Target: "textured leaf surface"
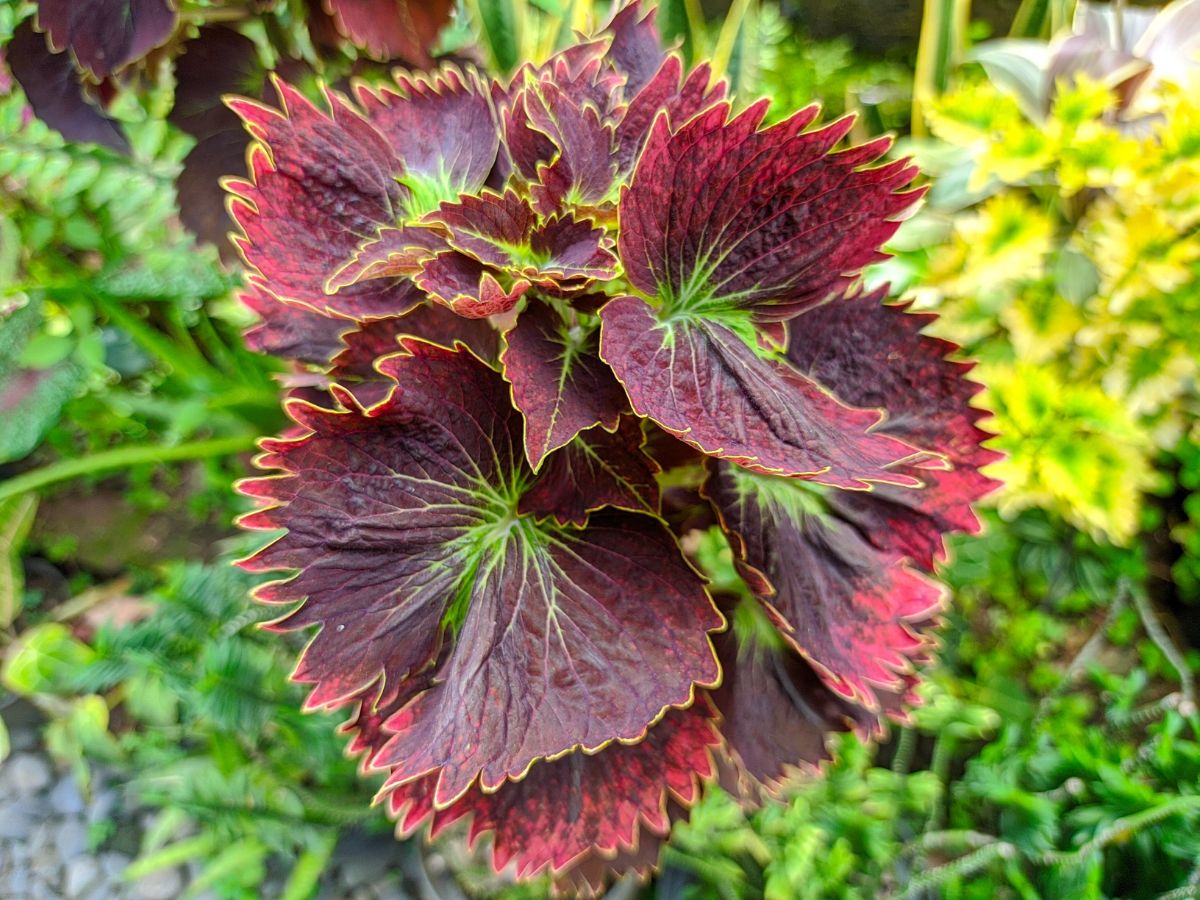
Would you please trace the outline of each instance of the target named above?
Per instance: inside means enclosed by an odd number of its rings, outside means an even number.
[[[493,834],[492,859],[497,872],[514,862],[518,876],[526,877],[547,869],[556,873],[595,850],[604,855],[635,849],[642,831],[664,836],[669,830],[668,800],[687,806],[698,800],[699,781],[715,774],[711,754],[719,742],[710,704],[701,697],[691,709],[670,711],[641,742],[633,745],[615,744],[593,755],[575,752],[555,760],[535,763],[523,780],[504,784],[493,794],[473,789],[447,809],[433,811],[432,834],[464,816],[471,816],[470,840],[489,832]],[[431,811],[428,796],[432,790],[429,778],[397,789],[401,792],[392,801],[395,809]],[[410,827],[414,824],[411,813],[405,820]]]
[[[820,670],[834,690],[875,710],[880,706],[873,685],[896,689],[914,660],[923,658],[929,646],[911,627],[912,622],[925,619],[938,607],[941,595],[936,585],[915,573],[895,551],[881,550],[849,523],[834,515],[823,499],[826,492],[798,480],[756,475],[717,461],[704,490],[716,506],[740,570],[785,638]]]
[[[619,249],[628,278],[636,288],[659,299],[665,315],[718,314],[733,309],[750,309],[761,319],[785,319],[839,291],[861,267],[880,258],[879,248],[899,227],[896,218],[913,204],[917,194],[896,192],[914,179],[917,170],[903,161],[865,169],[887,148],[884,140],[836,153],[830,152],[851,128],[848,118],[814,131],[805,131],[818,114],[813,106],[763,131],[758,130],[768,103],[762,100],[728,122],[729,104],[721,103],[672,132],[665,117],[656,122],[642,152],[631,186],[621,197]]]
[[[614,276],[616,260],[602,244],[603,230],[585,220],[578,221],[566,215],[540,219],[526,200],[510,190],[502,195],[486,192],[476,197],[463,197],[460,203],[444,205],[426,220],[443,229],[445,249],[421,260],[413,280],[423,291],[465,317],[477,318],[508,312],[533,285],[555,294],[583,290],[598,280],[607,280]]]
[[[635,417],[623,416],[618,427],[611,432],[602,427],[594,427],[582,432],[569,444],[549,456],[537,477],[521,498],[520,512],[540,518],[551,516],[563,523],[584,524],[589,512],[608,506],[624,509],[657,513],[659,508],[659,490],[656,475],[661,469],[642,449],[643,436],[639,421]]]
[[[425,303],[401,317],[376,320],[362,324],[358,329],[341,335],[345,347],[333,360],[334,372],[388,380],[373,366],[381,357],[398,352],[401,348],[400,339],[406,335],[417,337],[429,342],[452,348],[456,342],[465,343],[477,356],[486,361],[495,360],[499,346],[499,332],[486,320],[465,320],[440,305]]]
[[[59,132],[66,140],[99,144],[121,153],[129,153],[130,146],[118,123],[106,115],[89,100],[68,55],[64,53],[53,53],[47,48],[45,38],[33,30],[29,20],[18,26],[5,50],[7,62],[14,77],[21,86],[35,115],[49,127]]]
[[[340,33],[379,59],[388,60],[398,57],[415,66],[425,68],[431,65],[432,60],[430,54],[442,28],[449,23],[453,7],[453,0],[323,0],[324,10],[331,15]]]
[[[326,316],[300,304],[285,302],[254,285],[239,294],[239,299],[262,320],[248,329],[245,335],[246,345],[254,351],[318,365],[325,365],[343,348],[338,335],[354,328],[354,323],[344,318]]]
[[[661,112],[666,112],[669,127],[677,128],[694,116],[724,99],[726,88],[725,82],[720,81],[710,87],[711,71],[707,64],[702,64],[683,78],[683,63],[677,55],[671,55],[664,60],[649,82],[632,97],[616,129],[615,138],[620,171],[625,174],[631,171],[655,120]]]
[[[385,404],[341,412],[292,403],[290,412],[311,435],[264,443],[263,463],[287,474],[249,482],[242,489],[271,506],[244,519],[248,527],[288,531],[244,564],[255,570],[300,569],[296,577],[261,588],[260,598],[268,602],[306,601],[276,626],[283,629],[321,626],[297,669],[296,679],[315,684],[309,705],[332,705],[347,701],[383,676],[385,685],[420,671],[437,659],[446,641],[452,646],[435,683],[387,723],[397,733],[374,762],[393,767],[393,784],[436,772],[438,805],[451,803],[478,777],[486,789],[523,774],[532,762],[580,746],[593,751],[614,739],[637,739],[667,708],[690,703],[695,683],[714,684],[719,673],[706,633],[723,622],[667,530],[651,516],[621,512],[595,515],[583,531],[515,517],[520,492],[531,477],[520,443],[520,422],[501,377],[469,354],[408,340],[409,355],[393,356],[379,365],[398,385]]]
[[[529,128],[546,136],[554,150],[552,161],[535,165],[535,182],[531,189],[535,207],[546,215],[567,207],[592,208],[612,200],[616,173],[616,161],[614,157],[615,133],[611,124],[603,119],[599,108],[552,81],[544,80],[531,83],[518,97],[517,102],[527,118]]]
[[[455,202],[461,193],[472,194],[482,188],[495,162],[499,144],[499,134],[488,90],[475,74],[448,67],[427,78],[397,72],[395,88],[389,85],[374,90],[360,84],[355,92],[371,123],[396,149],[405,169],[401,180],[410,191],[406,212],[411,220],[436,209],[441,201]]]
[[[515,324],[505,334],[505,347],[501,355],[504,376],[512,386],[513,402],[525,418],[525,449],[534,470],[540,467],[547,454],[567,444],[581,431],[599,424],[610,430],[616,427],[620,414],[629,408],[625,393],[609,368],[599,357],[599,328],[570,324],[546,303],[533,299],[519,315]]]
[[[797,772],[811,774],[830,756],[826,743],[831,734],[856,725],[861,731],[873,731],[878,721],[874,714],[834,693],[801,655],[788,647],[758,640],[751,634],[741,634],[731,630],[714,639],[724,672],[722,685],[711,695],[714,704],[722,716],[720,731],[740,767],[755,780],[774,791]]]
[[[868,482],[888,482],[905,485],[921,483],[893,466],[914,454],[914,447],[871,430],[881,418],[878,412],[845,405],[784,362],[758,356],[740,336],[718,322],[698,320],[659,321],[650,305],[638,298],[622,296],[602,309],[601,353],[624,385],[635,410],[704,452],[762,471],[810,478],[821,483],[851,488],[865,488]]]
[[[394,223],[404,195],[396,177],[402,166],[388,142],[342,99],[331,94],[331,114],[324,114],[291,86],[277,81],[282,110],[276,110],[242,98],[230,103],[259,143],[253,146],[249,158],[251,182],[231,181],[226,184],[234,196],[229,209],[244,233],[234,239],[250,265],[261,275],[261,285],[279,297],[354,318],[375,318],[404,313],[417,299],[406,280],[379,279],[350,286],[330,295],[325,282],[351,258],[361,243],[374,237],[380,227]]]
[[[634,96],[649,82],[661,65],[665,56],[656,24],[657,7],[648,3],[633,2],[622,5],[601,33],[611,35],[611,44],[605,58],[625,77],[624,94],[626,98]]]
[[[141,58],[154,48],[165,42],[175,28],[176,12],[167,0],[38,0],[38,25],[46,33],[55,51],[69,50],[82,66],[99,79],[112,74],[125,65]]]
[[[907,312],[907,306],[883,306],[886,290],[877,290],[824,304],[794,320],[789,359],[800,369],[853,404],[885,407],[888,415],[880,430],[943,454],[949,467],[913,469],[909,472],[927,484],[921,491],[899,490],[884,486],[864,495],[837,494],[829,496],[830,504],[876,543],[894,549],[928,571],[943,553],[943,535],[950,532],[977,532],[979,524],[970,506],[999,485],[978,470],[1001,457],[981,444],[991,435],[977,425],[987,413],[971,406],[981,387],[966,377],[972,365],[947,359],[957,348],[950,343],[920,334],[935,316]]]

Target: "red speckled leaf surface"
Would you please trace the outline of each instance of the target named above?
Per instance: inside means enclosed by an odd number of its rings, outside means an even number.
[[[669,707],[690,704],[696,684],[714,685],[720,673],[707,635],[724,622],[663,524],[651,516],[624,512],[596,513],[583,530],[514,516],[520,492],[531,478],[520,441],[520,422],[502,378],[472,355],[405,338],[406,354],[391,356],[378,365],[398,385],[385,402],[364,411],[336,387],[344,412],[294,402],[288,409],[308,435],[265,442],[261,464],[284,474],[242,484],[265,508],[244,518],[246,527],[288,531],[243,564],[256,571],[299,569],[299,575],[260,588],[260,600],[277,603],[305,602],[274,626],[286,630],[320,625],[294,677],[314,685],[308,705],[340,705],[383,678],[385,686],[423,671],[450,645],[433,688],[421,694],[387,723],[396,733],[375,761],[392,768],[394,785],[436,772],[438,804],[449,804],[477,779],[487,789],[523,774],[533,762],[580,746],[593,751],[616,739],[634,740]]]
[[[547,455],[570,442],[581,431],[599,424],[610,430],[616,427],[620,414],[629,409],[625,393],[609,368],[598,356],[599,328],[570,324],[549,304],[533,299],[520,314],[515,323],[505,334],[505,347],[501,355],[504,376],[512,386],[513,402],[525,418],[525,448],[531,464],[536,471]]]

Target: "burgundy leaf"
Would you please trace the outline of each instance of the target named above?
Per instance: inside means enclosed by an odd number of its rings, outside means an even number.
[[[403,170],[389,143],[338,95],[330,93],[331,114],[322,113],[293,87],[276,80],[282,110],[275,110],[245,98],[229,101],[257,142],[250,151],[250,182],[229,180],[225,184],[233,196],[229,209],[243,233],[234,240],[264,284],[274,295],[361,320],[401,314],[420,298],[406,280],[373,280],[328,293],[327,280],[352,257],[360,244],[374,237],[381,226],[394,223],[401,205],[403,190],[394,177]]]
[[[647,302],[633,296],[614,299],[602,311],[601,354],[627,389],[634,410],[698,449],[759,471],[808,478],[823,484],[856,489],[865,488],[870,481],[912,486],[921,480],[894,467],[897,462],[913,457],[914,447],[871,430],[881,420],[878,412],[845,405],[783,361],[760,357],[737,334],[718,322],[686,319],[660,322]]]
[[[326,316],[299,304],[281,300],[258,287],[252,286],[239,294],[239,299],[260,317],[260,322],[248,329],[245,335],[246,344],[251,350],[293,360],[324,366],[343,348],[338,335],[354,329],[354,323],[343,318]]]
[[[398,227],[382,226],[373,238],[360,244],[352,257],[330,276],[325,287],[335,292],[370,279],[406,279],[420,273],[422,264],[446,249],[445,230],[439,226],[404,225]]]
[[[409,830],[432,812],[431,832],[434,836],[463,816],[471,816],[469,839],[473,843],[482,833],[493,833],[492,860],[497,872],[514,862],[518,878],[548,870],[556,875],[593,851],[605,855],[634,851],[642,834],[665,835],[671,827],[668,803],[689,807],[699,798],[699,781],[715,774],[711,755],[720,740],[715,731],[713,709],[702,696],[690,709],[670,711],[637,745],[614,744],[593,755],[573,752],[554,760],[536,762],[520,781],[504,783],[495,792],[469,791],[449,807],[435,810],[432,803],[432,777],[399,787],[390,802],[392,811]]]
[[[635,511],[659,512],[659,492],[656,476],[660,467],[642,450],[643,433],[636,417],[624,416],[614,432],[598,426],[582,432],[570,443],[550,455],[533,483],[521,498],[519,512],[541,518],[552,516],[562,524],[571,523],[582,526],[591,512],[607,506]]]
[[[550,162],[536,164],[536,180],[531,189],[535,206],[539,212],[548,215],[565,208],[591,209],[613,201],[616,181],[615,136],[613,127],[603,120],[599,109],[593,104],[579,100],[558,84],[545,80],[531,83],[517,99],[531,128],[547,137],[555,152]]]
[[[237,260],[237,254],[229,240],[231,225],[225,202],[226,195],[221,186],[222,180],[244,171],[248,139],[240,127],[216,132],[201,139],[184,158],[182,168],[176,180],[176,192],[181,222],[197,237],[217,246],[226,262]]]
[[[667,530],[653,517],[622,512],[592,514],[585,530],[525,526],[492,555],[493,565],[477,573],[470,609],[456,648],[436,690],[424,693],[387,724],[398,733],[373,763],[393,767],[392,785],[437,771],[436,803],[447,804],[465,792],[478,773],[484,791],[523,776],[531,762],[577,747],[591,752],[615,740],[637,741],[666,708],[690,703],[696,685],[713,685],[720,675],[705,633],[720,628],[723,622]]]
[[[504,377],[512,384],[513,402],[525,419],[525,449],[535,472],[549,453],[567,444],[581,431],[599,424],[610,430],[616,427],[620,414],[629,408],[625,393],[609,368],[598,356],[599,328],[568,323],[547,303],[534,299],[519,315],[514,326],[505,333],[505,346],[501,356]]]
[[[451,250],[439,253],[431,259],[422,262],[420,271],[414,278],[414,283],[431,297],[463,317],[478,319],[505,313],[513,309],[531,285],[528,279],[521,277],[510,279],[507,288],[498,278],[496,273],[473,257]]]
[[[646,85],[660,68],[665,57],[655,20],[658,7],[649,3],[643,5],[639,0],[632,0],[617,11],[602,33],[612,35],[612,42],[606,57],[616,69],[626,77],[624,92],[626,97],[632,97]]]
[[[832,301],[803,314],[795,321],[788,357],[798,368],[854,405],[886,407],[888,416],[879,430],[944,455],[949,469],[912,469],[910,473],[927,483],[923,491],[898,490],[883,486],[870,493],[831,495],[830,500],[840,514],[879,545],[891,547],[929,572],[943,552],[943,534],[951,532],[977,532],[979,523],[970,506],[999,485],[978,471],[1001,456],[981,445],[991,435],[977,425],[987,413],[970,405],[982,387],[966,377],[972,365],[947,359],[958,347],[920,333],[936,316],[908,312],[908,305],[883,306],[887,288]]]
[[[626,512],[596,514],[582,530],[515,516],[521,492],[532,478],[520,444],[520,422],[501,377],[471,355],[406,338],[399,353],[377,366],[398,385],[384,402],[363,411],[345,391],[333,391],[348,408],[337,412],[293,402],[288,411],[309,433],[290,440],[266,441],[260,463],[285,474],[243,483],[242,490],[266,505],[243,520],[246,527],[288,531],[243,564],[254,571],[300,570],[293,578],[260,588],[262,601],[302,604],[274,626],[286,630],[321,625],[296,670],[296,680],[313,684],[309,706],[343,704],[382,678],[385,685],[406,679],[430,666],[448,642],[453,647],[430,687],[387,723],[396,734],[373,762],[393,768],[393,785],[436,772],[438,805],[450,804],[478,778],[485,791],[524,774],[532,762],[578,747],[592,752],[614,740],[635,740],[669,707],[690,704],[696,685],[712,685],[720,675],[706,634],[724,624],[701,583],[657,518]]]
[[[616,260],[602,244],[604,231],[587,221],[578,221],[565,214],[541,219],[524,199],[511,190],[500,196],[486,191],[479,196],[463,197],[458,204],[445,204],[425,220],[445,229],[444,250],[421,260],[412,281],[430,296],[464,316],[477,318],[509,311],[530,287],[537,286],[553,293],[582,291],[597,281],[614,277]],[[374,265],[380,254],[372,250],[366,258]],[[392,264],[394,253],[384,265]],[[361,269],[362,258],[354,262]]]
[[[235,30],[217,25],[209,25],[201,28],[197,37],[183,44],[184,51],[175,64],[176,84],[174,102],[168,121],[200,140],[225,130],[241,131],[240,123],[235,113],[221,101],[225,94],[236,94],[254,97],[260,96],[265,85],[266,75],[253,41]]]
[[[405,169],[400,181],[410,189],[406,216],[412,220],[436,209],[441,201],[455,202],[461,194],[474,194],[483,186],[495,162],[500,141],[489,92],[474,72],[465,73],[448,66],[428,78],[396,72],[396,87],[386,86],[373,90],[360,82],[355,92],[373,126],[392,144]]]
[[[819,111],[813,106],[765,130],[758,130],[768,104],[764,99],[729,121],[730,104],[720,103],[672,132],[665,116],[656,121],[640,157],[633,181],[621,199],[619,249],[628,279],[636,288],[659,299],[662,317],[708,314],[751,309],[759,320],[786,319],[845,288],[860,268],[882,258],[878,248],[895,233],[899,217],[920,196],[917,192],[896,193],[917,174],[904,160],[866,169],[887,147],[886,139],[831,154],[852,125],[847,118],[819,130],[805,131]]]
[[[27,20],[17,27],[6,49],[7,61],[13,76],[22,87],[34,115],[69,141],[96,143],[121,153],[128,154],[131,147],[119,124],[90,101],[68,54],[50,52],[44,37],[33,30],[31,22]]]
[[[176,26],[176,14],[169,0],[38,0],[38,26],[46,33],[51,45],[57,53],[68,49],[81,66],[97,78],[105,78],[129,63],[139,59],[166,41]]]
[[[876,715],[834,693],[801,655],[788,647],[733,628],[714,639],[722,666],[723,684],[712,693],[712,701],[721,714],[720,731],[740,770],[774,793],[797,772],[813,774],[830,756],[826,743],[832,733],[853,728],[873,736],[880,724]]]
[[[463,343],[484,361],[496,360],[499,350],[499,332],[486,320],[465,320],[439,305],[424,303],[403,316],[363,323],[358,329],[341,335],[345,348],[333,360],[333,371],[363,378],[384,378],[374,365],[380,358],[400,351],[402,336],[412,336],[447,347],[453,347],[457,341]]]
[[[742,574],[786,640],[805,656],[839,694],[875,710],[881,706],[873,686],[896,690],[914,660],[924,660],[930,644],[913,631],[911,623],[928,619],[942,599],[938,587],[908,566],[900,553],[878,548],[851,524],[838,517],[822,499],[828,492],[799,480],[756,475],[715,460],[705,492],[714,503]]]
[[[726,88],[725,81],[719,81],[710,88],[711,70],[707,64],[701,64],[683,79],[683,64],[677,55],[671,55],[664,59],[661,66],[650,81],[632,98],[616,129],[617,154],[620,172],[624,174],[631,171],[654,122],[659,114],[665,112],[669,127],[677,128],[701,112],[724,99]]]
[[[454,6],[452,0],[322,0],[325,11],[332,16],[339,31],[352,42],[379,59],[388,60],[398,57],[419,68],[428,68],[432,63],[431,52],[443,27],[449,23]]]

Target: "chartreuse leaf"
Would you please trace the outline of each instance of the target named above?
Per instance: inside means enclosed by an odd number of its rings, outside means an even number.
[[[25,696],[41,693],[71,694],[75,690],[70,678],[74,673],[94,660],[94,651],[74,637],[66,627],[59,623],[46,623],[25,631],[13,651],[9,653],[2,677],[3,684],[12,691]]]
[[[619,297],[602,309],[601,354],[625,386],[635,410],[701,450],[765,472],[808,477],[832,485],[859,489],[869,482],[916,483],[888,467],[913,455],[914,447],[871,430],[880,420],[879,412],[847,406],[787,364],[756,351],[756,323],[789,319],[849,285],[849,273],[878,258],[878,248],[896,230],[896,219],[915,199],[897,191],[911,181],[915,171],[903,162],[865,169],[886,147],[878,142],[837,153],[829,153],[850,128],[847,119],[816,131],[805,131],[818,112],[812,107],[767,130],[759,130],[767,105],[762,101],[731,120],[729,104],[718,104],[672,133],[664,116],[657,120],[643,150],[632,183],[621,199],[619,251],[630,285],[644,296]]]
[[[263,463],[285,474],[246,483],[242,490],[271,506],[246,518],[245,525],[288,532],[243,564],[254,570],[299,569],[292,579],[265,585],[258,594],[264,602],[304,603],[274,627],[288,629],[320,625],[294,676],[314,685],[309,706],[347,703],[381,679],[390,687],[435,668],[434,683],[387,723],[395,734],[373,762],[392,768],[395,785],[435,771],[437,805],[448,805],[478,778],[485,791],[524,774],[532,762],[579,747],[593,752],[614,740],[636,740],[667,708],[690,704],[695,686],[715,684],[719,672],[707,634],[724,623],[666,527],[653,516],[628,512],[597,512],[583,529],[518,515],[518,503],[533,477],[525,458],[520,415],[511,405],[507,383],[473,355],[403,337],[401,352],[378,365],[397,385],[388,399],[364,411],[345,391],[334,390],[347,408],[335,412],[296,402],[288,410],[310,433],[297,439],[266,441]]]
[[[11,752],[11,742],[8,730],[2,717],[0,717],[0,764],[8,757]]]
[[[21,560],[21,549],[32,525],[37,505],[37,494],[27,493],[0,501],[0,628],[7,628],[21,610],[24,590],[24,578]]]

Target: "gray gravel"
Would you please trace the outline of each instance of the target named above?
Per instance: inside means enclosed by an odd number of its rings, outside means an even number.
[[[155,818],[156,812],[126,808],[119,784],[105,784],[105,772],[92,773],[90,792],[83,791],[72,773],[59,769],[42,746],[40,721],[32,710],[19,703],[3,711],[15,752],[0,765],[0,900],[176,900],[201,868],[196,864],[153,872],[133,883],[123,878],[144,827]],[[448,872],[439,871],[437,854],[427,857],[413,845],[397,843],[389,836],[349,832],[342,837],[317,892],[318,900],[466,900]],[[279,897],[288,874],[286,866],[272,866],[262,890],[263,898]],[[203,892],[198,900],[215,900],[213,893]]]

